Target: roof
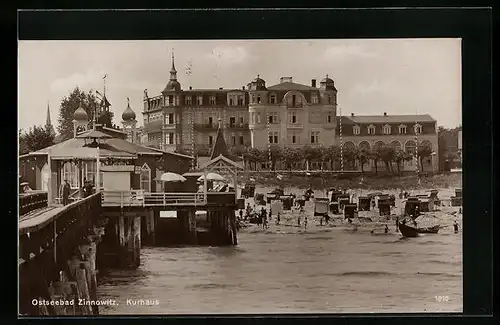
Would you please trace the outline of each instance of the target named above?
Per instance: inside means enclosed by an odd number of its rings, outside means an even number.
[[[222,129],[219,125],[219,127],[217,131],[216,139],[212,151],[210,158],[213,159],[219,156],[219,155],[228,156],[228,150],[223,134]]]
[[[192,92],[220,92],[222,93],[236,91],[243,91],[245,90],[235,89],[191,89],[189,90],[184,90],[183,92],[187,93]]]
[[[92,138],[105,139],[112,138],[112,136],[99,130],[92,129],[81,133],[76,136],[76,138]]]
[[[283,82],[266,88],[270,91],[273,90],[296,90],[300,91],[300,90],[304,91],[309,90],[318,90],[317,88],[301,84],[290,82]]]
[[[218,161],[222,161],[230,165],[231,165],[237,169],[243,169],[243,167],[239,164],[226,157],[222,155],[220,155],[208,161],[203,165],[202,164],[201,169],[205,169],[211,165],[212,165],[218,162]]]
[[[425,122],[436,122],[430,115],[426,114],[424,115],[386,115],[388,116],[380,115],[374,115],[346,116],[342,116],[342,124],[352,124],[387,123],[406,123]],[[337,118],[340,119],[340,117]]]

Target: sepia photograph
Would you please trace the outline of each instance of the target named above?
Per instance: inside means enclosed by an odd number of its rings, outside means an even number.
[[[19,217],[18,226],[19,316],[170,315],[212,314],[407,313],[463,312],[462,89],[462,40],[458,38],[350,39],[128,40],[18,40],[18,121]]]

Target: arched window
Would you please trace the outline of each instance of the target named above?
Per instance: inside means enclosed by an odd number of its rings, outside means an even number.
[[[355,149],[356,147],[356,146],[352,141],[348,141],[344,143],[344,149]]]
[[[390,134],[391,134],[391,126],[387,124],[383,126],[383,133],[387,135]]]
[[[398,140],[393,140],[390,144],[391,147],[395,149],[393,150],[401,150],[402,145],[401,144]]]
[[[416,125],[415,123],[414,130],[415,134],[421,134],[422,132],[422,127],[421,125],[417,123]]]
[[[368,141],[363,141],[361,142],[360,142],[358,146],[360,150],[361,149],[365,149],[367,151],[371,150],[370,149],[370,145]]]
[[[143,191],[150,192],[151,190],[151,170],[149,166],[145,163],[144,164],[141,168],[140,179],[140,189],[145,190]]]
[[[360,129],[359,125],[355,125],[354,127],[353,125],[353,134],[355,135],[359,135],[360,133]]]
[[[381,141],[377,141],[374,145],[374,147],[373,147],[376,152],[380,147],[386,146],[385,145],[385,143]]]
[[[411,155],[414,155],[416,152],[416,145],[415,141],[411,140],[408,140],[405,144],[405,152]]]
[[[375,133],[375,126],[373,125],[369,125],[367,128],[369,136],[370,135],[376,134]]]

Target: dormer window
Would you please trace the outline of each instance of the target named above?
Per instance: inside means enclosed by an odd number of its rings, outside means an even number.
[[[359,125],[355,125],[354,127],[353,125],[353,134],[355,135],[359,135],[360,133],[360,129]]]
[[[406,134],[407,132],[407,126],[403,124],[402,124],[400,125],[399,126],[399,134]]]
[[[369,125],[367,128],[368,134],[370,135],[374,135],[375,133],[375,126],[373,125]]]
[[[238,96],[238,106],[243,106],[243,96]]]
[[[415,134],[421,134],[422,132],[422,127],[421,125],[417,123],[416,125],[415,123],[414,130]]]
[[[391,134],[391,126],[387,124],[383,126],[383,133],[387,135]]]
[[[311,100],[312,104],[318,104],[318,97],[317,93],[312,93],[311,96]]]
[[[259,103],[260,105],[261,101],[261,97],[259,96],[257,96],[257,103]]]
[[[197,104],[199,105],[203,105],[203,96],[197,96]]]
[[[270,104],[276,104],[277,102],[276,97],[276,93],[275,95],[274,93],[270,95]]]
[[[209,97],[209,104],[211,105],[215,105],[216,103],[216,97],[212,95],[212,96]]]
[[[185,100],[185,104],[189,106],[193,105],[192,104],[192,97],[190,96],[186,96]]]

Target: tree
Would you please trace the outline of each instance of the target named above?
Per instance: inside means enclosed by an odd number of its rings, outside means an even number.
[[[400,149],[399,149],[394,152],[394,160],[396,163],[398,173],[401,173],[400,168],[402,162],[411,160],[412,159],[411,155],[408,154],[404,151]]]
[[[19,150],[21,155],[24,154],[35,151],[45,148],[54,144],[54,135],[49,127],[45,126],[46,127],[38,126],[32,126],[27,132],[23,132],[19,129]]]
[[[285,166],[286,169],[291,170],[291,167],[292,163],[300,162],[304,159],[302,151],[300,148],[296,148],[284,147],[281,153],[281,157],[282,161]]]
[[[370,151],[370,157],[374,164],[375,170],[376,175],[378,175],[378,162],[380,159],[380,146],[377,146],[373,149],[375,150]]]
[[[277,161],[280,161],[282,157],[282,151],[280,147],[276,145],[272,145],[271,148],[271,170],[275,170]]]
[[[302,154],[305,160],[306,165],[306,169],[309,170],[310,163],[317,160],[321,159],[321,151],[318,147],[314,147],[307,145],[305,145],[302,149]]]
[[[355,162],[357,158],[357,151],[355,147],[348,146],[343,148],[343,157],[344,161],[352,168],[353,171],[355,168]]]
[[[265,161],[264,157],[264,153],[260,150],[256,148],[254,148],[248,147],[244,155],[245,159],[245,160],[249,162],[250,170],[252,162],[254,165],[254,170],[258,169],[257,168],[257,163]]]
[[[338,163],[340,160],[340,149],[338,146],[332,145],[326,149],[327,160],[331,162],[330,163],[331,170],[334,170],[334,163]]]
[[[357,158],[360,164],[362,174],[364,174],[364,166],[369,159],[370,155],[369,150],[368,150],[365,148],[361,148],[357,150]]]
[[[394,148],[390,146],[384,145],[379,148],[379,155],[382,161],[384,162],[386,169],[387,172],[392,172],[392,162],[394,159]]]
[[[92,90],[86,93],[77,86],[70,94],[62,99],[59,112],[58,120],[59,124],[57,128],[62,142],[73,137],[73,114],[80,106],[85,110],[89,117],[89,127],[92,126],[94,113],[100,105],[97,98],[92,92]],[[98,122],[108,127],[113,127],[112,118],[113,120],[113,112],[109,111],[104,111],[97,117]]]
[[[425,158],[427,158],[431,156],[432,152],[431,148],[428,146],[423,145],[419,145],[418,149],[419,163],[420,161],[421,171],[422,173],[424,170],[423,162]]]

